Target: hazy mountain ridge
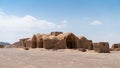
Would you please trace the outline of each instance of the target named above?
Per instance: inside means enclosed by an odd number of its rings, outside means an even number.
[[[0,42],[0,45],[10,45],[10,43],[6,42]]]

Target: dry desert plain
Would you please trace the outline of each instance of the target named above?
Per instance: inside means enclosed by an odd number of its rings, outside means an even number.
[[[77,50],[67,49],[62,49],[54,51],[52,50],[48,50],[41,48],[32,49],[28,50],[25,50],[21,48],[1,48],[0,51],[0,68],[120,68],[120,52],[118,51],[111,51],[111,53],[97,53],[93,51],[82,52]]]

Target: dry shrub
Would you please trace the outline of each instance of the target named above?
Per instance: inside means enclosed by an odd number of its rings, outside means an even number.
[[[59,50],[56,48],[51,49],[54,51],[55,51]]]
[[[29,47],[25,47],[24,50],[29,50],[30,48]]]
[[[77,50],[84,52],[88,51],[84,48],[80,48]]]

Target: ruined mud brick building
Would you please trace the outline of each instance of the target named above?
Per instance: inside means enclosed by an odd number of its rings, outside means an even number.
[[[76,36],[75,34],[71,33],[56,32],[52,32],[49,34],[40,34],[38,33],[33,35],[32,38],[24,38],[19,40],[20,46],[23,47],[35,48],[39,48],[54,49],[77,49],[82,48],[90,50],[94,50],[98,52],[103,52],[108,53],[109,51],[109,44],[105,42],[93,44],[92,40],[88,40],[86,37],[82,36]]]

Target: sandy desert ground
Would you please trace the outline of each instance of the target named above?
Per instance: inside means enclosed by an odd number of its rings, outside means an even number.
[[[18,48],[1,48],[0,51],[0,68],[120,68],[120,52],[118,51],[113,51],[110,53],[97,53],[93,51],[82,52],[77,50],[63,49],[55,51],[51,50],[41,49],[31,49],[26,51],[26,50]]]

